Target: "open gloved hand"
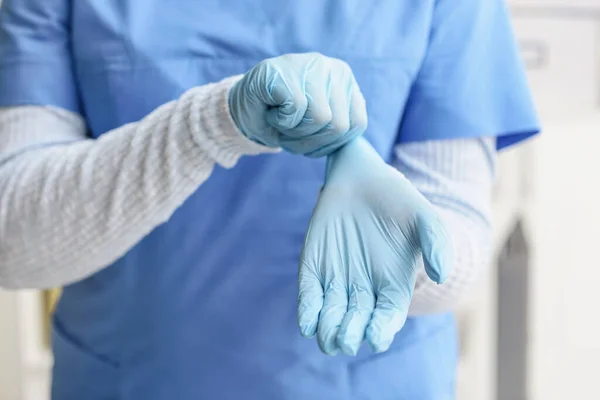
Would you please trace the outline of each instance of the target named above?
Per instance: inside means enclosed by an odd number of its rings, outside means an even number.
[[[355,355],[365,337],[375,353],[387,350],[406,319],[413,292],[420,259],[422,253],[426,272],[430,279],[438,283],[444,282],[452,267],[453,250],[451,241],[431,205],[400,172],[385,163],[364,138],[359,138],[328,157],[326,179],[309,225],[299,265],[299,289],[298,322],[302,334],[307,337],[317,336],[318,344],[324,353],[334,355],[340,350],[347,355]]]
[[[367,115],[365,102],[350,67],[345,62],[316,53],[290,54],[265,60],[257,65],[232,87],[229,97],[229,104],[233,120],[244,135],[254,141],[270,147],[280,147],[293,154],[300,154],[312,157],[323,157],[363,134],[367,125]]]

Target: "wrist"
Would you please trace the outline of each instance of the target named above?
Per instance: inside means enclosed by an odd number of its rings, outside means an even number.
[[[387,165],[383,159],[366,139],[362,136],[360,136],[329,155],[327,158],[326,181],[342,164],[344,169],[352,169],[352,175],[359,177],[366,173],[365,169],[365,165],[372,165],[380,163]]]
[[[240,130],[232,115],[230,107],[230,93],[235,84],[240,80],[241,76],[234,76],[223,80],[217,83],[193,89],[189,93],[193,98],[193,104],[190,113],[190,126],[196,143],[204,150],[218,163],[224,167],[229,168],[233,166],[242,155],[257,155],[263,153],[273,153],[277,150],[259,144],[247,138]]]
[[[234,124],[239,133],[248,139],[248,135],[244,133],[240,122],[238,117],[240,113],[239,106],[235,100],[237,98],[239,91],[239,87],[243,78],[243,74],[225,79],[223,83],[227,82],[226,87],[229,83],[229,88],[226,88],[227,92],[227,102],[228,114],[230,119]]]

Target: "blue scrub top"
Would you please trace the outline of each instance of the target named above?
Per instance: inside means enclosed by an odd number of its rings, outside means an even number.
[[[53,392],[54,400],[258,399],[263,400],[319,399],[328,400],[378,399],[439,400],[453,398],[457,354],[456,331],[451,314],[410,318],[388,352],[376,355],[363,348],[356,357],[322,355],[314,341],[302,339],[296,326],[297,264],[305,231],[323,178],[324,161],[282,154],[243,158],[235,168],[226,172],[218,168],[166,223],[157,228],[117,262],[89,278],[65,288],[54,319],[53,344],[55,358]],[[349,62],[368,103],[369,128],[365,136],[388,161],[396,144],[411,141],[495,135],[500,149],[537,133],[538,124],[503,0],[383,0],[372,4],[361,0],[193,0],[75,0],[4,0],[0,13],[0,106],[35,104],[61,107],[85,115],[91,138],[138,119],[192,87],[246,71],[262,59],[286,53],[317,51]]]

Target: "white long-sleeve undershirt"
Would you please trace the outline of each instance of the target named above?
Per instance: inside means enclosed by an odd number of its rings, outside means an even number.
[[[239,132],[231,119],[227,103],[228,92],[234,80],[230,79],[217,84],[202,86],[188,91],[180,99],[161,106],[142,120],[111,131],[96,140],[87,138],[84,120],[78,115],[56,108],[36,106],[22,106],[0,109],[0,286],[8,288],[45,288],[65,285],[95,273],[119,258],[157,226],[165,221],[210,175],[216,162],[226,168],[232,167],[240,156],[273,151],[248,140]],[[438,210],[454,242],[455,267],[447,282],[440,286],[430,282],[423,272],[419,277],[411,309],[411,315],[451,310],[488,264],[491,251],[490,202],[495,162],[495,139],[485,137],[404,144],[397,146],[394,164]]]
[[[230,116],[227,99],[233,78],[217,84],[202,86],[186,92],[180,99],[161,106],[139,122],[126,125],[107,133],[96,140],[87,139],[85,126],[81,117],[66,111],[47,107],[13,107],[0,110],[0,286],[8,288],[45,288],[64,285],[81,279],[94,273],[118,259],[158,225],[166,221],[173,213],[210,175],[216,162],[229,169],[240,156],[274,151],[248,140],[239,132]]]

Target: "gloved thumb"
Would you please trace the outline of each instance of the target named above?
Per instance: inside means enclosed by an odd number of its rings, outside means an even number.
[[[453,267],[454,256],[453,245],[451,240],[438,216],[431,209],[426,212],[420,213],[417,218],[417,226],[424,264],[426,272],[430,279],[439,284],[445,282]]]

